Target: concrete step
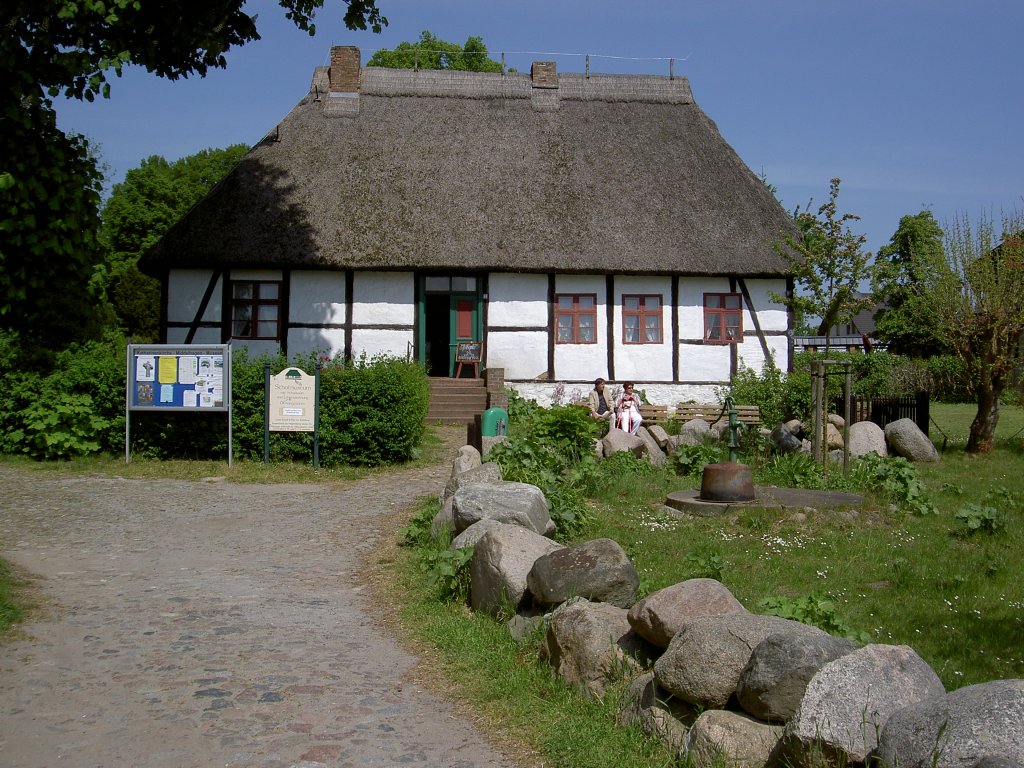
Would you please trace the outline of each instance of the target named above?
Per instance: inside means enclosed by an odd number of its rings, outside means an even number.
[[[430,378],[429,382],[431,391],[430,404],[426,420],[432,423],[472,423],[476,415],[481,413],[486,409],[487,395],[483,379]]]

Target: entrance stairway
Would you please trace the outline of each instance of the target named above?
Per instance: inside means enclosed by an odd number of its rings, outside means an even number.
[[[426,421],[430,423],[473,423],[475,417],[486,409],[487,397],[484,379],[458,379],[443,377],[431,377],[429,381],[430,385],[430,403]]]

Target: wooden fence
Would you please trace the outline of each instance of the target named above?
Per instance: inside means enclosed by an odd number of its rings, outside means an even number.
[[[871,397],[853,396],[851,404],[851,422],[871,421],[883,428],[889,423],[904,418],[911,418],[927,436],[929,429],[929,393],[923,391],[912,395],[896,397]],[[844,406],[840,397],[835,404],[835,412],[842,414]]]

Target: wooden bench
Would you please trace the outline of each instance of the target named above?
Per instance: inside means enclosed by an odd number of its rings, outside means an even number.
[[[675,406],[674,418],[680,421],[684,422],[699,418],[712,424],[720,418],[727,420],[728,414],[723,412],[723,406],[718,404],[706,404],[680,403]],[[761,423],[759,406],[753,405],[735,405],[738,421],[748,426],[755,426]]]
[[[668,410],[668,406],[662,405],[642,404],[639,409],[644,424],[651,425],[663,425],[667,424],[672,420],[673,416]]]

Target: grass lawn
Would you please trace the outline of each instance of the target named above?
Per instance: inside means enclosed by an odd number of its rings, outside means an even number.
[[[746,511],[723,518],[682,518],[669,515],[660,506],[668,491],[694,486],[695,480],[652,469],[606,479],[588,502],[594,520],[577,539],[612,537],[626,549],[640,573],[644,593],[693,577],[710,576],[723,581],[749,610],[760,612],[763,600],[793,611],[797,618],[819,622],[873,642],[910,645],[932,665],[949,690],[992,679],[1024,677],[1024,592],[1019,552],[1024,551],[1024,432],[1024,409],[1003,408],[994,451],[984,456],[966,456],[962,450],[974,412],[973,406],[935,404],[931,414],[949,440],[940,464],[915,467],[937,512],[919,517],[894,509],[884,499],[872,498],[863,510],[790,512]],[[585,710],[551,678],[535,647],[516,647],[500,624],[458,606],[439,602],[426,585],[415,551],[403,550],[396,557],[401,584],[395,591],[405,627],[421,643],[431,647],[455,691],[506,731],[525,739],[552,764],[574,766],[672,765],[672,757],[640,734],[613,726],[620,690],[614,687],[604,703]],[[992,533],[971,530],[953,515],[968,503],[993,508],[992,519],[1002,524]],[[593,742],[593,748],[559,751],[583,731]],[[942,437],[936,428],[931,435],[941,446]]]

